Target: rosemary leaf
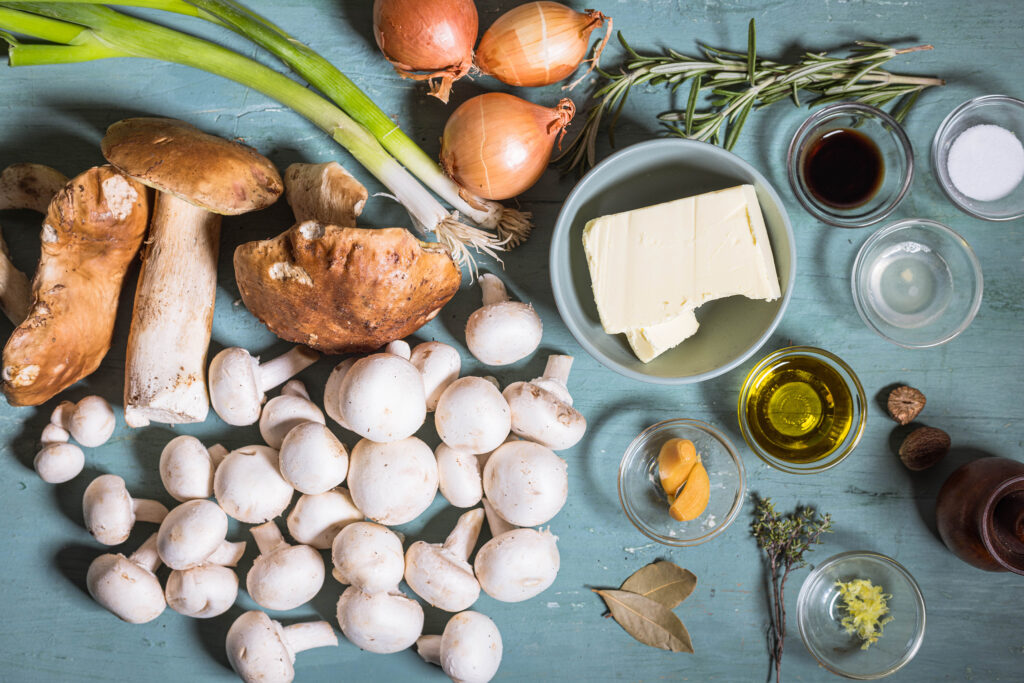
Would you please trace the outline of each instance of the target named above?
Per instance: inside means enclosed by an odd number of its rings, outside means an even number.
[[[755,83],[756,65],[756,33],[755,20],[751,18],[748,29],[748,37],[747,66],[749,83],[752,87]]]

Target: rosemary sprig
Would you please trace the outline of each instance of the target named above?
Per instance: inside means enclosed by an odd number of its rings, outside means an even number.
[[[592,95],[593,105],[588,112],[579,133],[556,160],[570,169],[584,171],[595,163],[598,131],[605,118],[610,117],[608,128],[609,139],[614,147],[614,128],[633,87],[644,83],[667,86],[673,92],[689,79],[690,89],[685,109],[667,111],[658,117],[671,135],[720,144],[729,150],[734,146],[750,112],[789,97],[797,107],[801,106],[800,91],[813,93],[809,107],[841,100],[851,100],[879,107],[895,102],[894,118],[901,122],[921,92],[928,87],[946,84],[943,79],[890,73],[880,68],[897,55],[932,49],[931,45],[897,48],[875,42],[857,41],[847,57],[834,57],[825,52],[804,54],[798,62],[786,64],[760,58],[756,53],[756,26],[752,18],[749,25],[747,51],[743,53],[702,46],[702,56],[693,57],[668,49],[664,55],[644,55],[635,51],[619,32],[618,39],[628,55],[618,74],[596,68],[603,82]],[[711,94],[710,109],[699,109],[700,93]]]

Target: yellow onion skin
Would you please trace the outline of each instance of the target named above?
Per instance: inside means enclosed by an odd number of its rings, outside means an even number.
[[[509,94],[492,92],[476,96],[459,106],[448,119],[442,135],[441,166],[463,188],[486,199],[501,200],[517,196],[535,184],[547,167],[555,141],[560,139],[576,111],[572,100],[564,97],[555,108],[543,107]]]
[[[466,75],[473,66],[473,49],[479,30],[477,10],[473,0],[375,0],[373,8],[374,35],[377,45],[400,76],[417,80],[431,80],[430,94],[447,103],[453,82]]]
[[[540,1],[529,3],[513,8],[498,18],[484,34],[476,50],[475,63],[482,73],[490,75],[507,84],[517,86],[543,86],[558,82],[572,74],[587,54],[590,33],[608,18],[593,9],[583,14],[557,2]]]

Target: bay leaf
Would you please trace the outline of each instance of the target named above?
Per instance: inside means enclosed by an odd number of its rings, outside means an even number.
[[[694,653],[690,636],[684,625],[672,611],[654,600],[632,592],[620,590],[594,590],[604,600],[616,621],[633,637],[640,642],[650,646],[675,652]]]
[[[693,573],[669,561],[659,561],[647,565],[634,573],[622,584],[621,590],[633,592],[651,599],[663,605],[669,609],[673,609],[686,599],[692,593],[696,586],[697,578]]]

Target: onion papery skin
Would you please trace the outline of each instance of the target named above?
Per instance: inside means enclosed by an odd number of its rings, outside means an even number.
[[[576,111],[572,100],[565,98],[554,108],[543,107],[506,93],[486,93],[470,99],[458,107],[448,119],[442,136],[441,166],[463,188],[487,199],[500,200],[517,196],[534,185],[546,169],[556,140],[560,139]]]
[[[581,13],[557,2],[539,1],[515,7],[498,18],[484,34],[476,51],[475,63],[482,73],[490,75],[507,84],[515,86],[544,86],[563,80],[575,71],[586,55],[591,32],[603,24],[606,17],[595,9]]]
[[[466,75],[473,66],[473,49],[479,30],[478,14],[473,0],[375,0],[373,10],[374,37],[379,48],[398,74],[405,78],[430,81],[430,94],[447,104],[453,82]]]

